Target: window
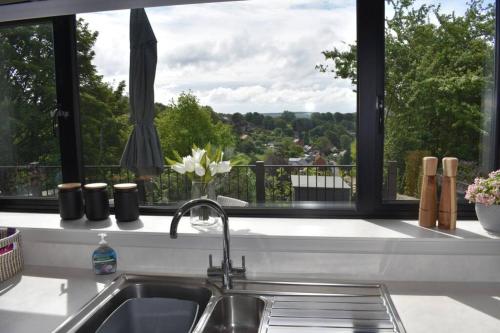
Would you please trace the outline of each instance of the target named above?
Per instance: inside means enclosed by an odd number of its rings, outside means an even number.
[[[169,156],[174,149],[186,155],[192,142],[202,146],[207,141],[226,147],[226,156],[243,162],[218,184],[217,193],[251,202],[251,208],[231,208],[232,214],[255,215],[325,216],[415,218],[418,210],[420,159],[423,155],[454,156],[460,158],[458,191],[478,173],[500,168],[499,68],[495,57],[499,55],[496,15],[499,10],[493,0],[465,3],[448,0],[382,1],[295,1],[227,2],[146,8],[158,42],[158,58],[155,89],[155,123],[162,141],[163,154]],[[4,197],[30,198],[34,196],[37,183],[28,170],[40,170],[41,165],[62,168],[51,175],[39,178],[49,185],[35,195],[50,196],[58,181],[106,181],[110,183],[138,180],[143,183],[143,212],[167,212],[190,196],[190,181],[168,168],[159,176],[141,178],[117,165],[133,126],[128,121],[129,9],[50,18],[42,22],[17,22],[0,26],[2,71],[1,95],[2,170],[17,166],[15,175],[2,171],[0,205],[9,209],[11,202]],[[45,74],[44,101],[53,100],[51,109],[41,108],[38,100],[27,101],[33,93],[30,87],[17,99],[14,88],[25,63],[37,65],[42,60],[53,65],[53,72],[40,73],[29,66],[30,73]],[[53,56],[19,59],[8,55],[16,43],[5,43],[6,35],[23,45],[37,41],[38,35],[26,36],[23,29],[53,31]],[[57,137],[52,136],[52,117],[42,117],[35,125],[44,130],[25,132],[38,137],[29,148],[14,140],[11,134],[27,125],[20,122],[56,110]],[[459,205],[459,217],[473,217],[473,206],[462,201]],[[48,37],[40,44],[48,50],[51,44]],[[174,115],[194,112],[195,118]],[[27,170],[20,174],[18,164]],[[16,207],[24,208],[22,199]]]
[[[465,202],[464,195],[467,187],[478,174],[491,171],[493,157],[490,148],[492,144],[491,120],[495,110],[494,100],[495,8],[494,1],[476,1],[459,3],[447,0],[435,1],[421,1],[405,4],[398,2],[386,3],[385,47],[385,119],[384,152],[384,200],[418,200],[420,193],[421,161],[423,156],[437,156],[440,160],[447,155],[459,158],[457,182],[457,196],[460,202]]]
[[[325,53],[333,47],[343,50],[355,51],[356,29],[356,1],[335,1],[326,2],[282,1],[253,1],[198,4],[149,8],[146,12],[157,40],[158,57],[155,87],[155,122],[160,138],[163,155],[172,159],[174,150],[183,156],[190,154],[192,143],[202,147],[208,143],[224,148],[224,157],[238,162],[227,176],[218,179],[215,193],[250,202],[253,206],[296,205],[311,202],[324,205],[352,203],[355,199],[356,171],[356,87],[350,80],[335,77],[331,70],[336,66]],[[80,97],[85,174],[88,181],[120,181],[137,180],[136,174],[118,166],[132,126],[128,121],[129,107],[129,39],[130,9],[77,15],[80,80]],[[167,167],[160,176],[145,177],[145,203],[156,205],[171,205],[190,198],[190,180]]]
[[[56,108],[56,94],[53,33],[51,21],[29,24],[9,25],[0,27],[0,170],[0,197],[56,197],[55,186],[61,182],[60,151],[54,121],[54,112]]]

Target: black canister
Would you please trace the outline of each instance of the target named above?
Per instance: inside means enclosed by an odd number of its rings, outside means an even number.
[[[81,183],[64,183],[58,185],[58,196],[59,210],[61,218],[65,220],[72,220],[81,218],[84,214],[83,196],[82,194]]]
[[[109,216],[109,203],[106,183],[92,183],[84,185],[85,210],[85,214],[88,220],[94,221],[107,219]]]
[[[137,220],[139,217],[139,205],[137,184],[133,183],[124,183],[122,184],[117,184],[113,186],[114,190],[114,195],[115,215],[117,222],[128,222]]]

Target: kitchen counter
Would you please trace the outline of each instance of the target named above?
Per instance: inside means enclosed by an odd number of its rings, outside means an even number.
[[[76,269],[66,269],[51,267],[27,266],[21,276],[0,284],[0,332],[4,333],[50,332],[106,286],[117,275],[103,276],[94,276],[90,270]],[[477,332],[486,333],[499,331],[500,323],[500,283],[470,283],[456,282],[452,283],[406,282],[386,282],[397,310],[406,328],[409,333],[428,332],[441,332],[466,333]],[[322,279],[321,282],[335,282]]]
[[[314,277],[319,279],[381,281],[440,281],[500,283],[500,236],[485,231],[477,221],[458,221],[456,230],[448,231],[419,227],[417,221],[401,220],[250,218],[230,217],[231,249],[234,263],[239,265],[241,256],[246,256],[247,276],[253,279],[266,276],[290,278],[303,277],[305,273],[314,272]],[[221,260],[221,224],[206,228],[192,227],[187,218],[179,224],[178,239],[169,238],[170,216],[141,216],[140,220],[127,223],[116,223],[113,217],[104,221],[90,222],[83,219],[72,221],[61,221],[58,214],[0,212],[0,225],[20,228],[22,235],[25,265],[52,267],[88,269],[89,259],[99,240],[97,233],[106,232],[108,243],[118,252],[120,269],[128,271],[151,272],[162,272],[178,275],[204,275],[208,264],[208,254],[213,254],[214,263]]]

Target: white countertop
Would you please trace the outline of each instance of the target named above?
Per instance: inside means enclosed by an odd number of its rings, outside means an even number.
[[[386,219],[353,219],[281,218],[266,218],[230,217],[230,223],[231,235],[238,236],[278,237],[341,238],[377,238],[400,239],[467,239],[471,240],[484,239],[500,239],[499,235],[492,234],[484,230],[478,221],[457,221],[457,230],[443,230],[436,228],[423,228],[418,225],[418,221],[412,220]],[[165,234],[169,232],[171,216],[141,216],[138,221],[117,224],[113,216],[104,221],[88,221],[84,218],[71,221],[62,221],[58,214],[44,213],[20,213],[0,212],[0,226],[18,227],[24,229],[63,230],[86,230],[113,233],[136,233]],[[179,224],[178,233],[186,235],[220,235],[221,227],[195,228],[190,225],[189,218],[185,217]]]
[[[21,276],[0,284],[0,332],[4,333],[50,332],[89,300],[108,283],[112,280],[115,276],[94,276],[90,270],[50,268],[31,266],[27,266]],[[500,283],[446,283],[406,282],[388,282],[387,285],[402,321],[409,333],[447,332],[460,333],[472,333],[476,332],[487,333],[499,332],[500,322]]]

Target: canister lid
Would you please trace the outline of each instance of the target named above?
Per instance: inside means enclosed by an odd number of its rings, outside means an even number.
[[[81,188],[81,183],[80,183],[74,182],[76,183],[63,183],[58,185],[58,189],[63,191],[65,190],[69,190]]]
[[[106,183],[89,183],[91,184],[86,184],[85,183],[84,188],[90,190],[104,189],[108,186],[107,185]]]
[[[119,183],[121,184],[116,184],[112,187],[117,190],[132,190],[137,188],[137,184],[135,183]]]

